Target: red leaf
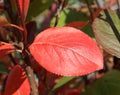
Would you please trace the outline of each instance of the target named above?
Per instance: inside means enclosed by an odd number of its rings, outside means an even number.
[[[29,82],[25,74],[25,71],[18,65],[16,65],[10,73],[7,80],[5,88],[5,92],[4,95],[30,95],[30,87]]]
[[[84,75],[95,71],[103,68],[103,60],[102,55],[100,50],[94,41],[87,35],[81,31],[71,27],[61,27],[57,28],[50,28],[44,31],[38,35],[35,39],[33,43],[30,47],[30,51],[33,56],[39,64],[49,71],[54,73],[66,76],[73,76]]]
[[[13,45],[6,43],[0,43],[0,58],[1,58],[13,52],[15,49]]]
[[[24,19],[25,19],[27,14],[30,2],[30,0],[18,0],[20,8],[20,11]]]
[[[66,25],[67,26],[73,27],[79,29],[83,28],[84,26],[88,24],[88,20],[87,22],[83,21],[73,21],[75,22],[71,22]]]

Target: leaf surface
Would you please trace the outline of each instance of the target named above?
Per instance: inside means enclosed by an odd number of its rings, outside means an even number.
[[[120,44],[118,40],[120,39],[120,28],[119,24],[120,26],[120,21],[119,17],[118,17],[116,12],[111,10],[108,10],[108,14],[109,13],[112,20],[113,21],[113,25],[111,26],[115,26],[115,27],[117,30],[119,35],[116,35],[119,37],[117,38],[115,34],[115,29],[114,31],[110,25],[110,21],[107,16],[106,16],[104,11],[103,11],[99,14],[102,15],[94,20],[96,21],[94,21],[92,26],[94,31],[97,42],[101,45],[102,45],[102,46],[105,50],[111,54],[116,56],[120,58]]]
[[[42,12],[49,8],[54,1],[55,0],[33,0],[30,4],[27,17],[27,21],[30,20],[38,15]]]
[[[30,87],[29,82],[27,78],[24,70],[18,65],[16,65],[10,73],[7,80],[5,88],[5,92],[4,95],[30,95]]]
[[[95,71],[103,68],[103,60],[101,52],[96,43],[87,35],[81,31],[77,29],[70,27],[57,27],[55,28],[50,28],[46,30],[39,34],[38,35],[35,39],[33,43],[30,47],[30,51],[33,56],[39,64],[49,71],[60,75],[69,76],[75,76],[84,75]]]
[[[25,19],[27,14],[30,2],[30,0],[18,0],[20,8],[20,11],[24,19]]]
[[[62,77],[56,85],[54,86],[52,90],[56,90],[58,88],[62,86],[70,81],[76,77]]]
[[[0,43],[0,58],[1,58],[7,55],[8,54],[12,53],[13,51],[14,53],[15,47],[13,45],[6,43]]]
[[[107,73],[101,78],[95,81],[94,84],[91,85],[93,86],[87,87],[86,91],[82,94],[80,95],[120,95],[120,72],[116,70],[112,70],[114,71],[111,71]]]
[[[87,22],[83,21],[73,21],[75,22],[71,22],[66,25],[67,26],[73,27],[79,29],[83,28],[84,26],[88,24],[88,20]]]

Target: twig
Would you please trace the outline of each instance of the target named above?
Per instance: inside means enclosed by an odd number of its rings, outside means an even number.
[[[8,26],[11,26],[21,31],[22,33],[24,30],[24,29],[14,24],[8,24]],[[7,26],[7,25],[6,24],[6,26]]]
[[[22,56],[25,62],[26,66],[25,68],[28,75],[29,82],[31,87],[31,95],[39,95],[38,88],[36,82],[34,78],[34,74],[33,70],[30,65],[31,65],[30,56],[28,51],[26,50],[24,50],[22,54],[24,54]]]
[[[95,0],[98,7],[102,7],[101,6],[98,0]]]
[[[93,22],[94,18],[93,17],[93,13],[90,5],[88,0],[85,0],[89,11],[90,12],[91,22]]]
[[[51,19],[54,17],[57,11],[58,6],[57,2],[55,2],[50,6],[49,11],[45,16],[44,19],[41,24],[41,30],[40,28],[41,31],[46,29],[47,28],[51,27],[50,26]]]
[[[38,87],[37,86],[34,78],[34,74],[32,69],[29,65],[28,67],[27,65],[26,70],[28,74],[29,80],[31,87],[31,91],[32,89],[31,94],[32,95],[39,95],[38,91]]]
[[[56,18],[55,22],[54,27],[56,27],[58,23],[59,17],[60,14],[63,9],[63,4],[62,0],[58,0],[58,7],[57,11],[55,15],[55,20]]]

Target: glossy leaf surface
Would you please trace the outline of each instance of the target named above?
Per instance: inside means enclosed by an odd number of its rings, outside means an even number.
[[[5,88],[5,92],[4,95],[30,95],[30,87],[29,82],[27,78],[24,70],[18,65],[16,65],[10,73],[7,80]]]
[[[0,43],[0,58],[1,58],[7,55],[8,54],[12,53],[15,49],[13,45],[5,43]]]
[[[35,39],[33,43],[30,47],[30,51],[33,56],[41,66],[42,66],[49,71],[60,75],[67,76],[75,76],[84,75],[95,71],[103,68],[103,60],[102,55],[98,47],[94,41],[87,35],[81,31],[71,27],[58,27],[54,28],[50,28],[46,30],[39,34],[38,35]]]
[[[109,21],[108,16],[106,16],[104,11],[103,11],[99,14],[101,15],[100,17],[95,19],[95,22],[94,20],[92,27],[93,25],[93,28],[97,42],[101,45],[102,45],[102,46],[105,50],[111,54],[116,56],[120,58],[120,44],[117,37],[116,38],[115,32],[110,25],[110,19]],[[119,40],[120,38],[120,28],[119,24],[120,26],[120,21],[119,17],[118,17],[116,12],[111,10],[108,10],[109,15],[110,13],[110,18],[112,19],[113,25],[111,26],[115,26],[115,27],[117,30],[119,35],[116,35],[119,36]]]

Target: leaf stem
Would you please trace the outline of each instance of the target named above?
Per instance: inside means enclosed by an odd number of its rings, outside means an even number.
[[[24,29],[14,24],[8,24],[8,26],[11,26],[23,32],[24,30]],[[6,24],[6,26],[7,26],[7,25]]]

